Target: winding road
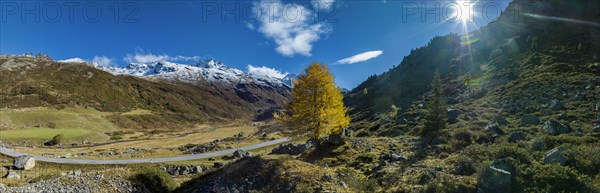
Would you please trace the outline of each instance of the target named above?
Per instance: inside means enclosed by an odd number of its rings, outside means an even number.
[[[127,164],[150,163],[158,163],[165,162],[182,161],[200,159],[222,156],[227,155],[234,153],[238,149],[246,151],[257,149],[278,144],[290,141],[289,137],[275,140],[256,144],[233,149],[211,152],[204,153],[184,156],[161,158],[130,159],[116,160],[99,160],[77,159],[53,158],[45,157],[41,156],[31,155],[38,161],[55,163],[72,164]],[[0,149],[0,153],[6,155],[13,157],[24,155],[30,155],[23,153],[7,148],[1,147]]]

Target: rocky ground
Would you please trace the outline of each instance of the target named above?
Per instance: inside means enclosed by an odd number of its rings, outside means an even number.
[[[142,186],[134,184],[130,181],[121,176],[116,173],[97,172],[91,173],[84,173],[80,170],[76,170],[61,174],[59,177],[51,177],[47,179],[42,179],[36,182],[30,183],[23,186],[15,187],[9,187],[3,184],[0,184],[0,192],[7,193],[53,193],[57,192],[66,193],[106,192],[130,193],[137,192],[150,192]]]

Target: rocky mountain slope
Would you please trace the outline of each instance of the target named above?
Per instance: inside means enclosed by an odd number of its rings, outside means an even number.
[[[240,162],[215,173],[199,177],[181,188],[188,192],[207,190],[285,192],[474,192],[482,193],[527,192],[600,192],[600,186],[600,112],[600,11],[600,2],[592,0],[565,1],[559,0],[519,0],[511,3],[498,19],[481,28],[466,35],[453,34],[433,38],[428,45],[414,50],[396,67],[385,73],[373,76],[348,93],[344,101],[349,107],[355,136],[342,145],[327,145],[321,152],[311,149],[297,156],[276,157],[266,156],[267,160],[253,166],[258,172],[231,173],[246,162]],[[423,124],[431,88],[430,82],[436,69],[441,72],[447,104],[448,124],[432,139],[423,138],[417,134]]]
[[[29,56],[4,56],[0,58],[0,99],[3,108],[48,107],[85,106],[108,112],[125,112],[135,109],[145,109],[156,113],[152,115],[141,115],[133,117],[115,116],[113,121],[119,124],[134,125],[141,123],[151,126],[163,127],[174,123],[178,124],[233,120],[237,119],[250,120],[280,107],[290,95],[288,86],[277,80],[260,77],[252,77],[238,70],[232,69],[214,61],[207,62],[206,66],[200,67],[187,66],[165,62],[157,62],[150,65],[136,65],[140,68],[106,69],[100,70],[92,65],[78,61],[67,61],[57,62],[41,55],[37,57]],[[147,67],[146,76],[116,75],[121,74],[140,75],[143,67]],[[182,73],[181,68],[196,70]],[[150,77],[150,72],[154,72]]]

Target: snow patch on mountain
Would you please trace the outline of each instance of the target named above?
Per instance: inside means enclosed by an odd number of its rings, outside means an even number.
[[[192,64],[182,64],[165,61],[159,61],[147,63],[131,63],[124,67],[102,65],[94,62],[86,61],[80,58],[71,58],[73,59],[60,60],[57,62],[70,63],[86,63],[94,67],[105,71],[115,75],[129,75],[141,77],[148,77],[172,80],[177,80],[191,82],[203,79],[212,82],[223,82],[233,85],[250,83],[254,83],[265,86],[286,87],[292,87],[291,80],[294,77],[286,72],[284,77],[280,78],[258,75],[255,73],[247,72],[237,69],[228,67],[221,62],[216,60],[208,60]]]

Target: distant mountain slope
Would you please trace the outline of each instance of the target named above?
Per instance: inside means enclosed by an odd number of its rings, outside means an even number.
[[[282,84],[272,85],[260,82],[260,78],[245,82],[241,80],[235,84],[219,81],[210,81],[200,78],[192,80],[186,79],[165,79],[160,77],[143,78],[131,76],[114,75],[79,61],[69,61],[74,63],[56,62],[46,58],[26,56],[2,56],[0,60],[0,102],[1,108],[48,107],[81,106],[92,107],[102,111],[113,112],[126,112],[137,108],[150,110],[157,113],[153,116],[121,117],[114,117],[114,121],[118,124],[129,123],[133,124],[147,122],[160,122],[157,127],[169,126],[169,123],[180,124],[243,119],[250,120],[263,113],[282,106],[285,100],[290,96],[288,87]],[[163,70],[170,64],[157,62],[155,67],[156,71]],[[216,69],[212,77],[220,77]]]
[[[478,30],[462,36],[454,34],[434,38],[425,46],[414,50],[396,67],[380,75],[374,75],[347,94],[345,101],[351,110],[353,121],[370,120],[379,113],[388,112],[391,105],[400,106],[405,113],[415,101],[421,101],[430,88],[430,82],[436,67],[440,70],[447,87],[445,91],[448,98],[448,102],[452,104],[469,102],[486,95],[499,96],[496,105],[508,104],[508,101],[519,101],[520,106],[516,110],[504,109],[513,112],[526,112],[524,104],[531,105],[545,103],[552,98],[561,99],[562,92],[547,92],[543,102],[538,98],[521,98],[523,94],[537,95],[540,93],[525,93],[534,89],[523,85],[534,82],[547,88],[538,88],[538,92],[552,88],[549,77],[563,77],[564,90],[580,85],[588,85],[592,88],[599,85],[598,80],[600,56],[600,13],[595,9],[600,6],[600,2],[592,0],[564,1],[560,0],[525,0],[512,2],[499,18]],[[536,77],[545,74],[546,78]]]

